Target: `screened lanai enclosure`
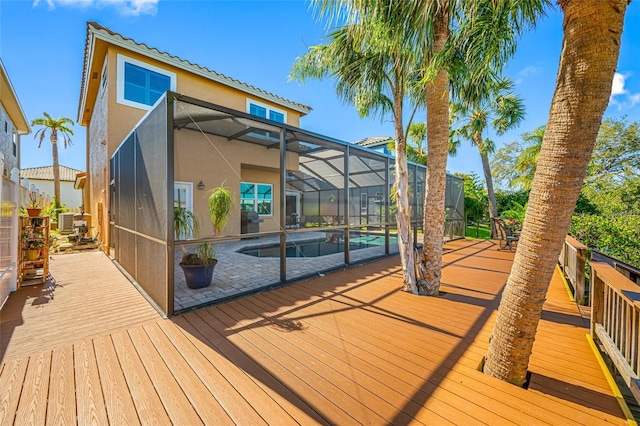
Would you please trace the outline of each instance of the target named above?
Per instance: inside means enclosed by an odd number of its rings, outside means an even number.
[[[203,305],[274,287],[339,268],[398,252],[394,201],[390,194],[394,177],[393,158],[368,149],[283,124],[173,93],[168,91],[121,144],[111,158],[110,229],[110,248],[115,260],[128,272],[159,310],[168,315]],[[192,252],[204,242],[214,243],[217,261],[211,285],[198,289],[188,288],[180,263],[184,253]],[[463,179],[448,175],[446,198],[446,239],[453,239],[465,236]],[[222,185],[232,193],[233,205],[230,221],[219,235],[214,235],[209,217],[208,190]],[[422,210],[426,178],[424,165],[410,164],[410,194],[414,240],[421,245]],[[190,210],[199,221],[199,232],[192,235],[174,235],[174,212],[177,208]]]

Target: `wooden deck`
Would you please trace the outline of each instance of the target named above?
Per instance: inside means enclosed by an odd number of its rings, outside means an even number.
[[[21,291],[13,294],[1,318],[3,363],[0,367],[0,424],[236,424],[245,425],[268,424],[539,424],[570,425],[625,424],[624,417],[584,336],[589,331],[558,276],[552,281],[530,364],[531,384],[528,391],[491,378],[476,370],[485,354],[501,292],[509,272],[513,253],[499,252],[491,242],[461,241],[448,243],[441,298],[418,297],[400,292],[401,276],[398,257],[391,258],[166,320],[153,314],[129,284],[116,279],[118,272],[108,264],[90,279],[82,270],[93,267],[78,256],[84,266],[64,266],[57,256],[51,267],[59,285],[45,305],[34,305]],[[104,308],[93,302],[84,304],[82,298],[117,302]],[[111,282],[89,290],[82,287],[89,280]],[[68,268],[75,268],[77,276],[61,278]]]

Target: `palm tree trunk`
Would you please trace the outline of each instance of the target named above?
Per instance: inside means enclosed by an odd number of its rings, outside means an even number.
[[[487,374],[518,385],[524,383],[534,340],[549,283],[578,198],[588,163],[611,91],[611,85],[619,54],[620,39],[628,0],[559,0],[564,13],[564,38],[557,81],[548,122],[529,199],[529,205],[512,269],[503,294],[487,355],[484,370]]]
[[[395,170],[396,175],[395,180],[396,202],[398,211],[396,217],[398,232],[398,242],[400,255],[404,278],[403,291],[410,292],[414,294],[419,294],[416,285],[415,266],[415,262],[411,229],[411,208],[409,202],[409,184],[406,141],[403,128],[402,105],[402,93],[394,93],[394,113],[396,145]]]
[[[420,294],[435,295],[439,293],[441,276],[444,233],[446,176],[446,168],[448,152],[449,128],[449,81],[447,73],[444,69],[440,69],[434,81],[428,84],[426,89],[428,148],[423,227],[423,265],[426,272],[425,280],[418,285]],[[434,51],[438,52],[443,48],[449,37],[448,18],[447,7],[443,6],[436,14],[434,24],[435,30]]]
[[[54,188],[54,200],[56,207],[59,207],[61,203],[60,200],[60,182],[59,161],[57,143],[57,135],[53,130],[51,135],[52,155],[53,166]]]
[[[490,165],[483,141],[481,133],[476,133],[474,136],[474,142],[478,148],[482,163],[486,186],[487,186],[487,191],[489,207],[489,213],[490,219],[497,218],[497,205],[491,172]],[[490,221],[491,227],[490,225],[491,238],[494,238],[495,232],[492,219]]]
[[[482,162],[483,170],[485,181],[487,188],[489,207],[489,213],[491,219],[497,217],[497,206],[494,187],[493,188],[493,184],[491,172],[490,165],[487,154],[485,150],[485,147],[482,141],[481,135],[477,134],[474,138],[475,139],[475,143],[478,148]]]

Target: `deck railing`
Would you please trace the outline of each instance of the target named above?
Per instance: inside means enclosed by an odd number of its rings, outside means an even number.
[[[559,258],[559,264],[572,288],[575,300],[582,305],[589,305],[588,299],[589,290],[586,284],[585,275],[587,255],[587,247],[571,236],[566,236]]]
[[[640,354],[638,350],[640,335],[640,287],[619,272],[613,267],[605,263],[591,261],[591,277],[590,281],[592,310],[591,321],[591,336],[597,338],[636,398],[640,403]]]

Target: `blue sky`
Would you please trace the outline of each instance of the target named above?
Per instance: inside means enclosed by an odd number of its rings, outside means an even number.
[[[391,120],[360,118],[353,108],[337,100],[332,81],[312,81],[302,85],[287,78],[295,58],[305,52],[308,46],[321,43],[325,28],[313,18],[307,1],[231,1],[83,0],[0,0],[0,54],[29,122],[45,111],[56,117],[61,116],[77,119],[77,114],[87,20],[94,20],[125,36],[287,98],[311,106],[314,110],[300,122],[303,128],[339,139],[352,142],[370,136],[394,136]],[[516,90],[525,101],[527,117],[520,127],[500,137],[490,134],[499,147],[546,122],[554,89],[562,39],[561,16],[558,10],[550,9],[535,29],[522,37],[516,54],[506,68],[506,73],[517,83]],[[613,93],[605,118],[626,116],[633,121],[640,121],[640,2],[634,1],[628,8],[618,68],[613,87]],[[85,129],[77,124],[74,128],[73,146],[66,150],[60,149],[60,164],[81,170],[85,169]],[[50,143],[38,149],[32,134],[22,137],[22,168],[51,165]],[[448,171],[481,174],[482,168],[476,149],[467,144],[448,163]],[[426,120],[422,112],[417,120]]]

